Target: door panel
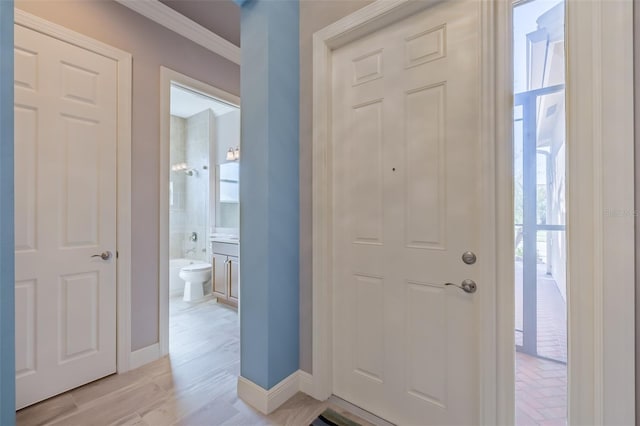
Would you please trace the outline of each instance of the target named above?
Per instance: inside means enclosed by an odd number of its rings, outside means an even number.
[[[96,273],[83,273],[62,276],[60,282],[60,306],[58,323],[62,325],[62,331],[60,345],[61,350],[60,361],[65,362],[84,355],[97,352],[98,324],[98,277]]]
[[[238,258],[233,257],[229,257],[229,261],[230,263],[229,268],[230,278],[229,276],[230,282],[230,298],[237,302],[239,295],[239,265]]]
[[[215,293],[216,293],[220,296],[227,296],[227,275],[226,268],[227,256],[219,254],[214,254],[213,258],[214,264],[214,284],[213,288]]]
[[[116,371],[116,159],[117,72],[115,61],[21,26],[15,25],[15,63],[16,228],[16,316],[17,408],[23,407],[112,373]],[[107,261],[90,256],[110,250],[114,255]]]
[[[407,383],[407,390],[410,395],[431,404],[442,405],[446,395],[446,371],[443,367],[447,365],[446,346],[447,340],[446,311],[445,307],[446,297],[444,290],[440,286],[421,283],[407,283],[406,299],[405,304],[407,308],[406,317],[406,336],[407,350],[405,354],[406,358],[407,372],[405,379]]]
[[[37,340],[36,317],[36,280],[25,280],[16,282],[15,293],[16,327],[16,372],[17,378],[27,375],[35,373],[36,365],[36,346]]]
[[[100,194],[98,176],[99,155],[98,144],[100,140],[97,123],[87,120],[74,117],[64,116],[64,140],[60,147],[61,160],[69,172],[62,176],[61,185],[61,196],[62,194],[60,217],[62,222],[61,233],[62,247],[96,246],[98,238],[98,198]]]
[[[445,220],[445,182],[443,174],[445,166],[444,146],[445,100],[445,84],[436,85],[410,92],[405,95],[406,114],[405,119],[406,136],[404,140],[406,155],[406,246],[414,248],[444,248]]]
[[[354,366],[356,373],[368,379],[381,384],[384,379],[384,336],[378,331],[383,327],[384,318],[379,314],[383,307],[383,299],[382,295],[383,283],[380,278],[355,275],[354,280],[356,302],[355,311],[355,324],[354,336],[356,344],[356,350]]]
[[[351,211],[353,215],[353,240],[357,243],[382,243],[383,196],[382,185],[382,103],[376,101],[353,107],[352,118],[353,133],[348,155],[351,160],[350,179],[357,190],[353,192],[351,202]]]
[[[459,256],[468,249],[477,253],[480,168],[476,164],[480,151],[479,86],[479,1],[442,2],[335,50],[332,59],[333,97],[332,113],[334,224],[333,234],[334,296],[334,394],[397,424],[479,424],[479,408],[476,331],[476,297],[444,283],[478,278],[477,265],[465,265]]]
[[[37,250],[36,225],[37,188],[38,128],[38,109],[16,104],[14,117],[16,133],[20,132],[20,143],[16,143],[14,157],[15,169],[21,171],[21,179],[15,179],[15,210],[21,214],[15,216],[15,247],[17,252]]]

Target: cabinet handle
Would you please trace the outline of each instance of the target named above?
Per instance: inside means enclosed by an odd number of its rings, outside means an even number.
[[[211,264],[211,293],[213,294],[215,291],[215,275],[216,277],[215,270],[216,266],[215,261],[215,255],[212,255]]]
[[[231,261],[229,258],[227,261],[227,277],[228,283],[227,281],[228,288],[228,292],[227,294],[229,299],[231,296],[231,286],[232,278],[231,276],[232,272]]]

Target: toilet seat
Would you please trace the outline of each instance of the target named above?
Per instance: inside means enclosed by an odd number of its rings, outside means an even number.
[[[205,271],[206,270],[211,269],[212,265],[208,263],[195,263],[197,264],[192,264],[181,268],[182,271],[191,272]]]

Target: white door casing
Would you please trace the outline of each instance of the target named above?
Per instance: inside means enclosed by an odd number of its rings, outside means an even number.
[[[130,55],[16,9],[15,43],[16,173],[16,346],[17,404],[19,408],[114,372],[126,370],[130,346],[129,337],[130,211]],[[90,256],[110,250],[112,257],[106,261]],[[120,257],[116,266],[116,255],[119,251]]]
[[[170,227],[169,218],[170,205],[169,200],[169,187],[171,166],[170,161],[170,108],[171,104],[170,93],[171,84],[175,84],[194,92],[210,98],[216,99],[224,103],[240,108],[240,98],[234,95],[166,67],[160,67],[160,174],[159,186],[160,190],[160,220],[159,233],[160,237],[159,252],[159,350],[156,359],[169,353],[169,234]],[[212,214],[211,222],[215,224],[215,218]]]
[[[476,161],[480,155],[480,2],[442,2],[333,51],[333,126],[334,260],[334,394],[397,424],[477,424],[479,420],[479,367],[477,297],[445,283],[459,284],[465,279],[474,279],[484,291],[478,264],[464,265],[460,255],[470,249],[482,260],[491,257],[480,250],[481,169]]]
[[[639,6],[637,2],[624,0],[606,2],[566,0],[566,21],[567,185],[566,192],[567,214],[567,259],[569,424],[627,425],[636,423],[634,338],[635,322],[634,294],[637,290],[635,281],[634,218],[638,213],[634,208],[634,187],[633,8]]]

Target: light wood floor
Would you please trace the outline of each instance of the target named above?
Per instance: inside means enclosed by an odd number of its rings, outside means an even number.
[[[237,397],[236,386],[239,373],[239,325],[236,311],[218,304],[210,297],[198,303],[185,303],[179,298],[171,298],[170,345],[170,356],[121,375],[113,375],[73,390],[17,412],[17,424],[21,426],[46,424],[70,426],[108,425],[147,426],[178,425],[196,426],[233,425],[307,425],[330,404],[299,393],[268,417],[260,414]],[[333,405],[333,409],[365,425],[370,424]]]

